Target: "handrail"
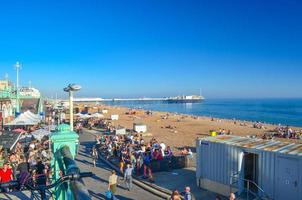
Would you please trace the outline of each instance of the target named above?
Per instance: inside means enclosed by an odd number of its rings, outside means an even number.
[[[231,181],[230,186],[234,185],[234,184],[239,182],[239,180],[246,182],[247,182],[248,188],[247,187],[247,192],[248,192],[252,193],[250,189],[249,189],[250,184],[254,185],[257,189],[258,191],[261,190],[259,191],[263,194],[259,196],[262,197],[260,196],[268,198],[270,199],[269,195],[255,182],[251,180],[243,178],[237,177],[236,175],[240,176],[239,175],[238,173],[235,174],[231,175],[231,180],[234,178],[238,180],[236,181],[237,182]],[[258,194],[254,194],[258,196],[260,195]]]
[[[67,174],[67,176],[74,176],[79,177],[78,179],[73,179],[75,180],[70,181],[70,188],[73,194],[73,196],[75,200],[79,199],[84,200],[90,200],[91,198],[88,191],[83,182],[80,178],[80,173],[81,175],[80,170],[77,165],[72,155],[68,146],[65,146],[60,149],[60,152],[62,156],[66,171],[65,174]]]
[[[47,191],[52,188],[54,188],[68,181],[73,182],[73,181],[76,182],[82,178],[89,177],[93,176],[93,173],[89,172],[83,172],[85,173],[73,174],[72,174],[61,177],[53,183],[49,185],[42,185],[34,186],[29,183],[25,184],[25,190],[27,189],[33,191],[39,191],[42,200],[46,199],[46,191]],[[19,187],[20,185],[21,184],[17,181],[12,181],[8,182],[0,184],[0,188]],[[86,199],[88,198],[83,198],[83,196],[79,195],[79,194],[83,193],[81,191],[76,195],[75,199],[78,199],[79,197],[80,196],[80,199]]]
[[[83,172],[85,173],[81,173],[77,175],[74,174],[61,177],[56,181],[53,183],[49,185],[37,186],[33,186],[29,184],[25,185],[31,190],[40,190],[41,186],[42,187],[46,190],[48,190],[52,188],[56,187],[62,183],[66,182],[67,181],[72,181],[77,180],[81,178],[87,177],[91,177],[93,174],[90,172]]]

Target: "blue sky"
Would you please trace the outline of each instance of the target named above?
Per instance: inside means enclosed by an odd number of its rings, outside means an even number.
[[[29,80],[46,96],[63,95],[62,88],[69,83],[79,83],[84,87],[77,96],[120,97],[135,97],[140,96],[157,97],[184,94],[199,94],[200,88],[205,98],[254,97],[302,97],[302,11],[302,0],[260,0],[248,1],[236,0],[230,1],[164,0],[78,1],[74,0],[70,1],[14,1],[0,2],[0,78],[7,72],[13,81],[16,79],[13,64],[18,60],[24,65],[20,77],[22,85],[28,85]]]

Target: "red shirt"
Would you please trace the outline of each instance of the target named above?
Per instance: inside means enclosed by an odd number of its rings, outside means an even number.
[[[7,169],[4,173],[3,169],[0,169],[1,184],[2,183],[3,183],[11,181],[12,171],[11,169]]]

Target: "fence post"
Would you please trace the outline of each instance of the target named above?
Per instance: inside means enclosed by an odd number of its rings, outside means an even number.
[[[247,200],[249,200],[249,183],[251,182],[247,181]]]

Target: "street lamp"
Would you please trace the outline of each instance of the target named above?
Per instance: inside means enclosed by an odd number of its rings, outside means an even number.
[[[70,113],[70,128],[72,132],[73,130],[73,92],[77,91],[81,89],[81,86],[76,84],[70,84],[62,90],[66,91],[64,92],[69,92],[69,105],[70,109],[69,107]]]
[[[1,125],[0,123],[1,127],[0,131],[4,130],[3,129],[4,122],[3,119],[4,121],[3,116],[2,104],[1,102],[0,113],[0,119]]]
[[[21,64],[17,61],[15,65],[14,66],[16,70],[16,113],[19,114],[20,112],[19,97],[19,70],[22,69]]]

